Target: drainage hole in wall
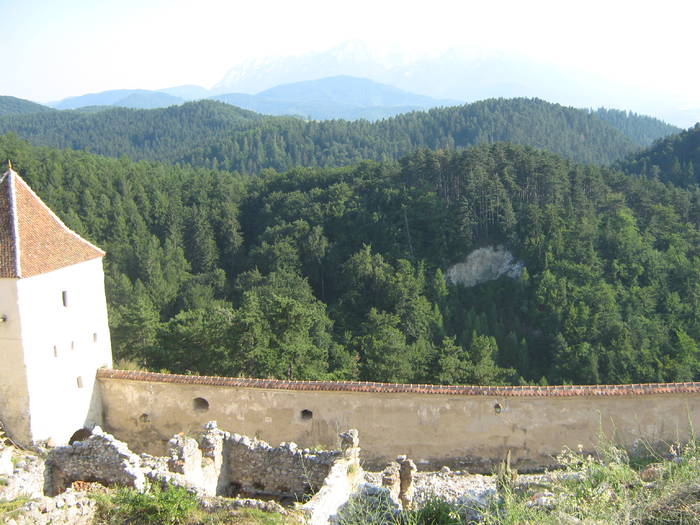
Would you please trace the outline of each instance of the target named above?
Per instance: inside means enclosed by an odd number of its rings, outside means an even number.
[[[300,412],[300,416],[302,420],[311,420],[313,417],[313,412],[307,409],[305,409]]]
[[[143,413],[138,418],[140,423],[150,423],[151,419],[149,414]]]
[[[502,405],[500,403],[496,403],[494,406],[494,410],[496,414],[500,414],[503,409]]]
[[[209,403],[206,399],[199,397],[193,399],[193,408],[195,412],[207,412],[209,409]]]

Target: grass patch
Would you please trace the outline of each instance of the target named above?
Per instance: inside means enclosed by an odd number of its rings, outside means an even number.
[[[235,517],[232,518],[230,514],[225,518],[232,521],[223,521],[220,523],[234,523],[237,525],[284,525],[292,522],[290,520],[279,514],[270,513],[255,509],[245,509],[236,513]]]
[[[162,488],[155,484],[144,494],[130,488],[117,488],[105,494],[93,494],[98,506],[96,523],[102,525],[275,525],[283,525],[297,522],[284,516],[255,509],[244,509],[233,511],[220,510],[208,511],[201,508],[195,496],[182,488],[170,486]]]
[[[131,488],[119,488],[107,494],[94,494],[98,507],[98,521],[105,524],[122,525],[184,525],[190,523],[198,507],[198,503],[195,496],[178,487],[169,487],[163,489],[154,484],[147,493],[141,493]]]
[[[437,498],[431,498],[419,509],[408,511],[398,512],[385,494],[380,494],[369,497],[359,498],[350,501],[342,511],[337,525],[457,525],[465,523],[463,509]]]
[[[691,442],[674,461],[661,461],[651,465],[646,461],[633,464],[624,450],[608,444],[598,451],[597,457],[566,450],[558,458],[564,469],[561,479],[553,481],[547,488],[547,495],[537,497],[532,490],[519,491],[505,487],[500,488],[499,498],[492,501],[488,508],[481,512],[482,523],[489,525],[505,525],[527,523],[550,525],[568,522],[601,523],[628,525],[687,525],[700,523],[700,459],[695,442]],[[654,481],[644,481],[640,475],[639,469],[652,465],[655,470]]]
[[[0,522],[4,522],[10,518],[15,516],[19,508],[23,506],[23,505],[31,500],[27,497],[19,497],[12,500],[0,500]]]
[[[682,447],[677,447],[674,460],[665,460],[657,455],[634,463],[623,449],[607,444],[599,449],[595,455],[589,455],[566,449],[557,459],[563,467],[561,471],[552,472],[549,481],[536,485],[521,483],[513,476],[499,476],[498,493],[482,507],[476,506],[460,508],[434,497],[418,510],[397,512],[386,496],[375,496],[352,500],[339,520],[340,525],[446,525],[469,524],[498,525],[559,525],[563,523],[626,525],[700,525],[700,446],[694,440]]]
[[[338,525],[374,525],[397,524],[394,508],[386,493],[379,493],[372,496],[357,496],[350,499],[340,511],[339,516],[337,521]]]
[[[458,525],[463,523],[463,517],[458,507],[437,498],[432,498],[427,500],[423,507],[415,511],[411,511],[405,512],[400,515],[400,523],[408,525]]]

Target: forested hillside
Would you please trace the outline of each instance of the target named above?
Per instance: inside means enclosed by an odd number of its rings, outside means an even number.
[[[208,374],[303,378],[355,378],[380,381],[462,383],[685,381],[699,379],[700,303],[700,191],[696,185],[684,189],[605,168],[576,164],[559,156],[516,145],[482,145],[461,151],[420,150],[396,162],[363,162],[344,168],[296,168],[281,174],[269,171],[257,177],[244,177],[221,171],[99,157],[88,153],[33,147],[13,136],[0,137],[0,158],[8,158],[44,200],[72,227],[107,250],[107,286],[114,350],[119,359],[130,359],[151,368]],[[527,266],[519,279],[502,278],[470,288],[446,285],[443,271],[476,248],[501,243]]]
[[[111,109],[97,106],[95,112],[86,107],[73,111],[53,111],[48,113],[0,117],[0,130],[14,132],[38,145],[85,150],[117,157],[125,155],[134,159],[152,158],[158,160],[176,160],[191,151],[192,143],[202,137],[226,133],[230,130],[239,128],[248,121],[263,119],[260,115],[220,103],[210,101],[176,106],[163,109],[139,110],[124,108]]]
[[[18,115],[34,113],[50,112],[52,109],[46,106],[22,99],[10,96],[0,96],[0,116],[7,115]]]
[[[681,129],[652,117],[637,114],[633,112],[624,111],[613,109],[600,108],[592,113],[613,127],[622,133],[637,144],[644,146],[650,146],[657,140],[679,132]]]
[[[395,160],[420,148],[458,149],[481,143],[509,142],[546,150],[580,162],[604,164],[621,158],[641,147],[622,133],[587,111],[569,108],[535,99],[492,99],[463,106],[410,113],[373,123],[365,121],[305,121],[289,117],[266,117],[215,101],[201,101],[164,109],[146,110],[114,109],[92,113],[68,111],[0,118],[0,132],[11,131],[37,145],[85,150],[116,157],[125,155],[134,160],[144,159],[209,167],[256,174],[266,168],[283,171],[299,165],[327,167],[348,165],[369,159],[378,161]]]
[[[700,124],[696,124],[694,127],[675,135],[670,136],[651,147],[621,162],[619,166],[629,173],[639,173],[647,177],[654,178],[673,183],[682,187],[687,187],[700,184]]]

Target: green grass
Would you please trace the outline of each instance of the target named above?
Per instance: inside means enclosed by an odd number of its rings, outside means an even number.
[[[244,525],[282,525],[293,523],[292,519],[278,514],[265,512],[255,509],[244,509],[233,511],[218,510],[214,511],[207,511],[201,508],[195,496],[182,488],[170,486],[164,489],[154,484],[145,494],[130,488],[118,488],[103,494],[93,494],[98,506],[96,523],[100,525]]]
[[[690,442],[676,461],[658,461],[654,464],[658,472],[654,482],[643,482],[639,469],[650,464],[646,461],[635,465],[624,450],[611,445],[602,448],[595,457],[566,449],[558,459],[564,466],[565,479],[551,482],[545,489],[552,494],[547,508],[532,504],[533,490],[542,491],[542,487],[531,490],[522,490],[502,488],[498,499],[494,499],[482,514],[484,525],[511,525],[527,523],[553,525],[568,522],[623,524],[658,525],[667,524],[686,525],[700,523],[700,460],[695,442]]]
[[[377,497],[351,501],[340,521],[340,525],[452,525],[477,523],[487,525],[557,525],[564,523],[627,525],[700,525],[700,446],[694,440],[684,446],[674,461],[664,460],[658,455],[641,460],[632,461],[623,449],[607,444],[601,447],[595,455],[588,455],[566,449],[557,459],[563,467],[560,477],[552,473],[551,481],[529,486],[515,481],[499,484],[499,492],[484,507],[460,508],[438,499],[431,499],[420,509],[398,513],[392,512],[390,502]],[[656,473],[653,481],[644,481],[640,475],[644,468],[651,465]],[[535,494],[544,491],[550,494],[545,505],[534,505]]]
[[[227,519],[235,519],[235,521],[226,521],[221,523],[234,523],[238,525],[283,525],[291,522],[290,520],[278,514],[269,513],[255,509],[245,509],[236,514],[235,518],[227,517]]]
[[[182,525],[189,523],[198,507],[198,503],[195,496],[189,493],[184,489],[176,487],[170,487],[163,489],[154,484],[147,493],[141,493],[131,488],[120,488],[106,494],[98,494],[94,496],[98,505],[98,518],[100,522],[118,525]]]
[[[4,523],[11,518],[15,517],[18,510],[21,507],[31,499],[27,497],[19,497],[12,500],[4,500],[0,499],[0,522]]]
[[[462,514],[459,508],[451,504],[437,498],[429,498],[424,505],[424,506],[414,511],[404,512],[401,518],[401,523],[408,525],[458,525],[463,522]]]

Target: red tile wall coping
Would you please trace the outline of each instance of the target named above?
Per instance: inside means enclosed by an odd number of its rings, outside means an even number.
[[[99,369],[97,373],[97,379],[118,379],[136,381],[195,385],[303,391],[330,391],[376,393],[409,393],[424,394],[525,397],[618,396],[629,395],[674,394],[700,394],[700,382],[609,385],[516,386],[488,386],[397,384],[369,382],[339,381],[305,381],[222,377],[168,374],[138,371]]]

